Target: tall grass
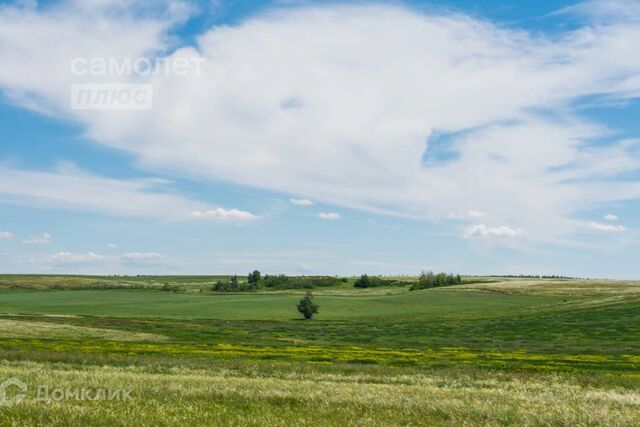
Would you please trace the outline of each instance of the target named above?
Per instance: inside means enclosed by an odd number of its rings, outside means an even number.
[[[281,366],[270,372],[246,370],[242,372],[222,369],[200,370],[173,368],[163,372],[141,367],[79,367],[21,362],[2,362],[0,366],[0,378],[18,377],[29,386],[25,402],[4,408],[0,414],[0,425],[31,425],[100,426],[128,425],[145,426],[180,425],[320,425],[324,426],[365,425],[502,425],[557,426],[602,425],[633,426],[640,424],[640,391],[611,385],[589,386],[577,383],[570,378],[553,375],[524,376],[514,373],[476,372],[472,374],[387,375],[340,372],[300,371]],[[47,385],[51,389],[130,389],[130,399],[78,401],[72,398],[55,401],[35,401],[37,386]]]

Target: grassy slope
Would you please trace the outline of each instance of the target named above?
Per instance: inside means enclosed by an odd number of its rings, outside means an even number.
[[[173,425],[190,419],[197,424],[342,425],[360,420],[365,424],[426,424],[637,425],[640,420],[640,288],[636,283],[504,280],[498,283],[468,285],[452,288],[411,292],[401,288],[356,291],[348,286],[319,290],[320,317],[310,322],[295,320],[295,305],[300,292],[222,295],[123,290],[48,291],[16,289],[0,290],[0,322],[13,329],[0,335],[0,379],[14,374],[30,383],[136,385],[133,403],[94,402],[28,403],[0,413],[0,425],[16,419],[25,425],[41,422],[98,425],[129,423],[159,425],[165,416]],[[32,277],[29,284],[43,285]]]

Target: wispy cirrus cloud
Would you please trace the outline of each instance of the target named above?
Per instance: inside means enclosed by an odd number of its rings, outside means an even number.
[[[605,224],[593,222],[589,222],[589,227],[593,230],[607,232],[621,232],[626,230],[625,226],[610,224]]]
[[[77,253],[61,251],[56,253],[50,257],[50,261],[57,263],[79,263],[99,261],[103,260],[105,258],[103,256],[92,252],[82,253]]]
[[[290,198],[289,201],[293,204],[303,206],[309,206],[313,205],[313,201],[309,199],[301,198]]]
[[[190,218],[201,219],[210,219],[216,221],[229,221],[240,222],[253,221],[259,219],[258,217],[249,212],[236,209],[229,209],[218,208],[204,211],[194,211],[190,213]]]
[[[152,263],[160,262],[167,259],[167,256],[157,252],[126,252],[119,255],[104,255],[92,252],[82,252],[60,251],[48,257],[48,261],[54,264],[78,264],[111,267],[118,267],[119,265]]]
[[[158,260],[166,258],[166,256],[162,254],[155,252],[129,252],[122,254],[122,259],[130,261],[141,261]]]
[[[0,202],[37,207],[55,208],[94,212],[99,214],[132,217],[152,218],[166,220],[182,220],[208,218],[220,220],[254,220],[256,216],[248,212],[235,209],[225,209],[187,198],[179,194],[169,192],[164,189],[166,181],[157,179],[134,179],[130,180],[107,178],[90,174],[70,165],[66,164],[51,172],[24,170],[0,165]]]
[[[41,233],[43,234],[36,235],[29,237],[26,239],[22,240],[22,243],[28,245],[42,245],[54,243],[53,242],[52,236],[48,233]]]
[[[486,216],[486,213],[476,210],[471,210],[467,211],[467,216],[470,218],[481,218]]]

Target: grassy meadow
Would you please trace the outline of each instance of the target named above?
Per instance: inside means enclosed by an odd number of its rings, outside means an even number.
[[[413,278],[396,278],[400,284],[362,289],[354,288],[354,278],[313,290],[320,312],[310,321],[302,320],[295,307],[306,289],[261,289],[250,292],[213,292],[213,281],[229,279],[221,276],[165,277],[31,276],[0,276],[0,382],[13,377],[27,384],[22,402],[0,407],[0,425],[470,425],[585,425],[640,426],[640,282],[510,278],[465,278],[462,285],[409,291]],[[74,391],[81,390],[127,390],[127,399],[78,399]],[[39,400],[38,389],[43,387],[68,393]]]

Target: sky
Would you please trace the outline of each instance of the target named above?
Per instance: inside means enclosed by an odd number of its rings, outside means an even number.
[[[330,2],[295,1],[81,0],[33,1],[0,1],[0,273],[153,274],[244,274],[256,268],[266,273],[309,274],[418,274],[422,269],[469,274],[549,274],[601,278],[640,278],[640,255],[640,1],[426,1]]]

